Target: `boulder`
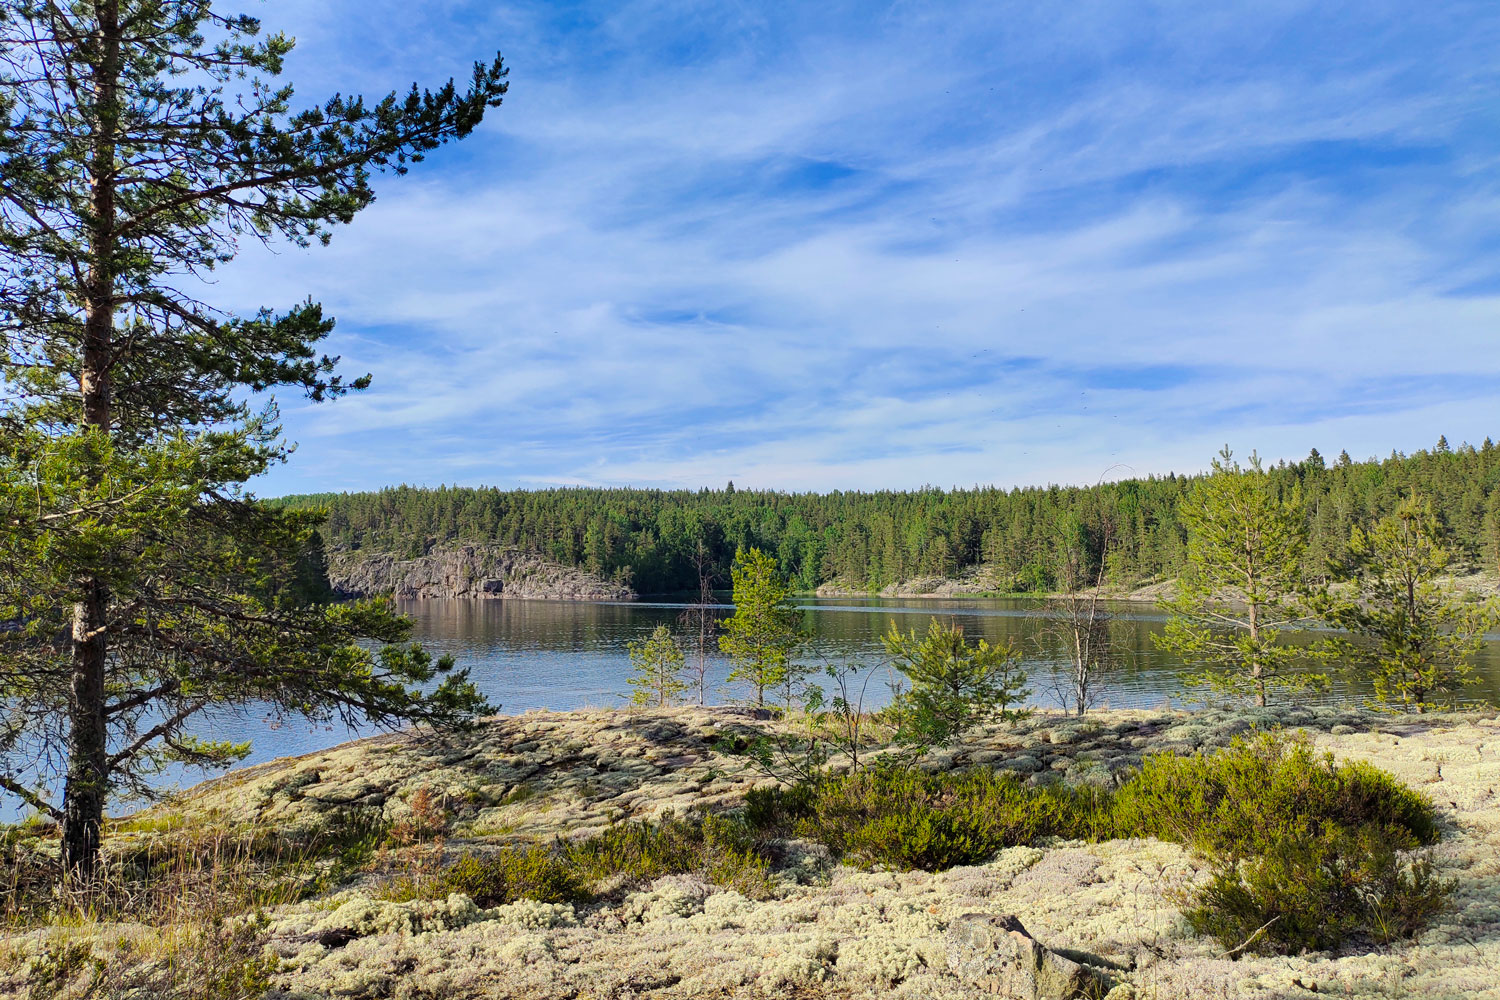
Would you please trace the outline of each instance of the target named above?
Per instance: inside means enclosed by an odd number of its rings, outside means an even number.
[[[945,942],[948,968],[962,981],[981,992],[1035,1000],[1101,1000],[1110,990],[1111,982],[1098,970],[1048,949],[1029,934],[1015,916],[971,913],[963,915],[950,924]]]

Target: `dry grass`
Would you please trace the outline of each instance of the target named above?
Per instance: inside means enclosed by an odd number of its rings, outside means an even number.
[[[390,833],[383,825],[353,823],[320,840],[289,838],[277,832],[189,820],[176,813],[161,810],[107,828],[105,862],[99,877],[85,884],[63,878],[53,831],[44,827],[11,832],[0,862],[5,881],[0,906],[0,996],[70,1000],[243,1000],[264,997],[280,964],[266,949],[267,912],[308,899],[379,858],[376,845]]]

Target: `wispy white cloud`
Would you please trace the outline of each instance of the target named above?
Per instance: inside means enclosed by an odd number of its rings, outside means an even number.
[[[401,4],[265,3],[267,26],[287,25],[302,43],[289,68],[304,94],[432,82],[501,47],[513,64],[513,93],[476,136],[382,187],[380,200],[324,252],[249,253],[221,276],[217,296],[237,309],[314,295],[342,320],[334,348],[377,387],[329,406],[282,402],[299,451],[261,490],[362,488],[391,482],[745,484],[800,489],[1091,480],[1120,461],[1139,473],[1198,468],[1225,439],[1276,457],[1347,448],[1360,455],[1500,432],[1500,397],[1487,388],[1500,373],[1500,256],[1494,236],[1500,131],[1490,127],[1498,17],[1481,7],[1372,5],[1331,15],[1315,4],[1163,5],[813,5],[772,13],[762,4]]]

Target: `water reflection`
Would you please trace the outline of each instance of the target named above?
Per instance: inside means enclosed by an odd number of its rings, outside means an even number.
[[[401,609],[415,620],[414,637],[436,653],[448,653],[468,669],[484,693],[508,715],[534,708],[564,709],[623,705],[629,664],[626,646],[664,623],[675,628],[685,604],[677,602],[579,603],[528,601],[421,601],[404,603]],[[804,623],[812,637],[802,658],[809,662],[856,660],[874,672],[885,669],[880,637],[894,621],[900,629],[924,631],[933,617],[958,623],[970,638],[1014,643],[1024,651],[1034,706],[1054,706],[1062,652],[1044,632],[1051,618],[1039,602],[1018,600],[925,600],[917,603],[879,599],[809,599],[801,602]],[[1123,654],[1123,666],[1106,680],[1098,707],[1139,708],[1181,703],[1183,664],[1155,648],[1150,637],[1161,630],[1166,618],[1150,605],[1113,604],[1115,639]],[[250,763],[319,750],[359,735],[341,726],[310,727],[294,720],[273,728],[265,718],[222,717],[200,728],[201,735],[254,742]],[[1481,683],[1468,691],[1472,701],[1500,701],[1500,643],[1490,642],[1477,663]],[[720,702],[745,696],[745,690],[727,685],[728,663],[714,653],[708,663],[709,700]],[[1362,700],[1370,690],[1339,679],[1321,701]],[[877,674],[865,688],[872,708],[889,700],[884,675]]]
[[[514,601],[423,601],[403,603],[402,611],[416,619],[416,636],[436,652],[450,653],[471,671],[484,692],[510,712],[539,707],[559,709],[620,704],[629,665],[626,644],[643,638],[661,623],[675,628],[685,604],[670,601],[584,604]],[[853,660],[875,668],[885,660],[880,638],[892,624],[923,633],[933,617],[958,624],[970,638],[1014,644],[1023,651],[1036,706],[1053,706],[1058,664],[1066,655],[1047,628],[1056,619],[1041,602],[1020,600],[925,600],[919,603],[873,599],[810,599],[800,602],[805,628],[811,637],[802,658],[810,662]],[[1151,636],[1161,631],[1166,617],[1153,607],[1121,602],[1112,604],[1114,639],[1121,652],[1122,667],[1110,678],[1102,699],[1111,707],[1153,707],[1180,699],[1185,664],[1155,648]],[[1482,683],[1470,692],[1475,701],[1500,697],[1500,643],[1486,646],[1478,663]],[[745,694],[725,686],[729,665],[715,654],[710,661],[711,688],[720,700]],[[1332,690],[1318,699],[1333,702],[1367,697],[1369,689],[1336,677]],[[869,686],[878,703],[887,696],[883,684]],[[727,616],[733,609],[725,604],[719,610]]]

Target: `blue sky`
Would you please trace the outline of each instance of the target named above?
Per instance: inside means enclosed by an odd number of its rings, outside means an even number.
[[[758,3],[271,0],[245,8],[299,39],[286,73],[304,99],[441,82],[500,49],[511,68],[511,95],[473,137],[378,185],[379,201],[323,249],[269,253],[253,245],[220,276],[215,300],[238,310],[318,298],[340,321],[333,348],[375,388],[329,405],[280,400],[296,455],[257,485],[262,494],[413,484],[743,486],[806,490],[1063,482],[1202,468],[1222,444],[1295,460],[1314,448],[1363,456],[1500,435],[1500,12],[1492,3]]]

